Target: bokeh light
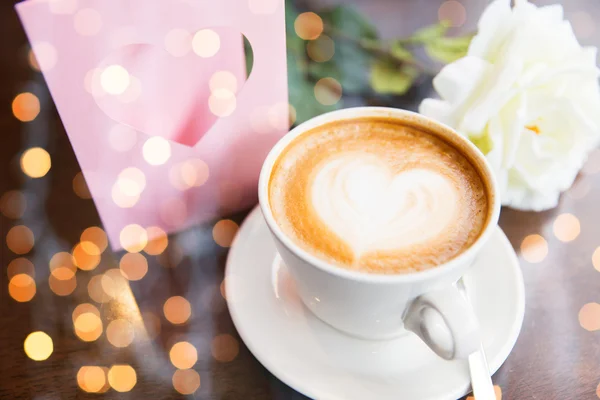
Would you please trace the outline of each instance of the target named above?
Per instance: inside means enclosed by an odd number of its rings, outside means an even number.
[[[190,32],[184,29],[175,28],[169,31],[166,35],[164,40],[164,44],[166,51],[175,57],[180,57],[184,56],[190,52],[191,48],[191,42],[192,38]]]
[[[310,41],[307,45],[307,53],[312,60],[316,62],[325,62],[330,60],[333,56],[335,52],[335,45],[333,40],[329,36],[325,35],[320,35],[316,40]]]
[[[37,361],[43,361],[49,358],[53,351],[53,342],[50,336],[44,332],[40,331],[35,331],[37,332],[33,332],[27,336],[24,342],[24,349],[27,356],[31,359]]]
[[[107,369],[102,367],[96,366],[82,366],[79,370],[77,374],[77,382],[79,387],[86,392],[91,393],[101,393],[105,392],[108,388],[106,375],[107,373]]]
[[[26,199],[23,193],[19,191],[15,190],[11,190],[4,193],[0,198],[0,211],[5,217],[15,219],[21,218],[25,212],[26,208]]]
[[[8,264],[6,272],[9,280],[13,278],[16,275],[21,274],[25,274],[35,278],[35,267],[31,261],[22,257],[14,259]]]
[[[575,240],[579,236],[580,232],[580,223],[577,217],[569,213],[565,213],[558,216],[554,222],[553,226],[553,230],[554,234],[560,241],[565,242],[569,242]]]
[[[209,58],[215,55],[219,51],[220,47],[220,38],[218,34],[214,31],[210,29],[202,29],[195,33],[192,40],[192,46],[194,53],[203,58]]]
[[[548,253],[548,245],[546,240],[540,235],[536,234],[532,234],[525,237],[521,244],[521,254],[524,259],[530,263],[538,263],[544,260]]]
[[[164,230],[159,227],[153,226],[146,229],[148,241],[143,251],[150,255],[158,255],[164,252],[168,245],[168,239],[167,235]]]
[[[169,178],[172,185],[177,189],[183,191],[187,190],[193,187],[200,187],[209,179],[209,169],[207,164],[200,159],[190,159],[186,161],[175,165],[170,169]]]
[[[113,185],[111,192],[111,197],[113,201],[118,207],[123,208],[130,208],[136,205],[140,198],[140,195],[134,196],[129,196],[122,192],[118,183],[118,182]]]
[[[74,264],[80,269],[85,271],[89,271],[95,269],[99,264],[101,259],[100,255],[100,251],[93,242],[86,242],[84,247],[84,244],[80,242],[74,248],[72,252],[72,256]]]
[[[75,334],[83,341],[88,342],[97,340],[101,335],[103,331],[103,326],[99,310],[91,304],[87,303],[84,303],[77,306],[73,312],[72,316]]]
[[[163,310],[165,317],[170,323],[175,324],[183,324],[187,322],[191,315],[191,305],[184,297],[178,296],[171,297],[164,303]]]
[[[600,247],[597,247],[593,253],[592,258],[592,263],[595,269],[599,271],[600,273]]]
[[[72,183],[74,193],[79,197],[83,199],[89,199],[92,197],[89,188],[85,179],[82,172],[78,172],[75,176]]]
[[[235,75],[229,71],[216,71],[211,77],[209,83],[209,87],[211,91],[215,91],[221,89],[225,89],[233,93],[236,93],[238,89],[238,84],[237,79]]]
[[[585,330],[590,331],[595,331],[600,330],[600,304],[594,302],[585,304],[580,310],[578,315],[579,323]]]
[[[102,285],[102,281],[103,275],[94,275],[89,281],[87,287],[88,294],[92,300],[98,303],[105,303],[110,301],[111,297],[104,290]]]
[[[19,120],[23,122],[28,122],[34,120],[38,115],[40,111],[40,103],[38,98],[33,94],[28,92],[24,92],[17,95],[14,99],[12,103],[12,110],[15,117]]]
[[[86,36],[90,36],[95,35],[100,32],[103,24],[102,17],[99,12],[94,9],[90,8],[86,8],[80,10],[75,14],[73,19],[75,31],[81,35]]]
[[[35,296],[36,292],[36,285],[34,279],[29,275],[24,273],[20,273],[13,276],[10,280],[8,286],[9,295],[17,302],[26,302],[31,300]]]
[[[160,334],[161,330],[161,323],[160,318],[151,312],[142,312],[142,319],[148,335],[151,339],[155,338]]]
[[[30,64],[35,70],[47,72],[49,71],[56,65],[58,57],[56,49],[53,45],[47,42],[34,42],[32,45],[32,50],[29,58]]]
[[[300,14],[299,14],[294,23],[295,33],[301,38],[305,40],[312,40],[316,39],[320,36],[323,31],[324,27],[321,17],[313,12],[305,12]]]
[[[142,193],[145,188],[146,184],[146,178],[144,173],[140,169],[133,167],[129,167],[120,172],[117,179],[117,185],[119,186],[119,190],[127,196],[133,197],[134,196],[138,196]]]
[[[131,103],[135,101],[139,98],[142,93],[142,85],[140,80],[134,76],[130,74],[130,80],[129,84],[126,89],[122,94],[118,95],[117,99],[122,103],[127,104]]]
[[[187,342],[176,342],[171,348],[169,355],[171,362],[176,368],[181,369],[188,369],[194,366],[198,359],[197,350],[191,343]]]
[[[51,159],[49,153],[45,150],[39,147],[34,147],[25,151],[21,157],[20,164],[23,173],[32,178],[41,178],[47,174],[51,167]]]
[[[123,248],[127,251],[131,253],[136,253],[142,251],[148,243],[148,238],[146,230],[141,226],[137,224],[131,224],[126,226],[121,230],[120,235],[120,243]]]
[[[337,103],[341,99],[342,93],[342,88],[340,84],[335,78],[321,78],[315,85],[314,92],[315,97],[320,104],[327,105],[333,105]]]
[[[149,138],[144,144],[142,150],[144,159],[151,165],[161,165],[167,162],[171,155],[171,150],[169,142],[165,139],[158,136]]]
[[[48,283],[50,288],[53,293],[59,296],[67,296],[73,293],[77,285],[77,281],[75,276],[71,277],[70,279],[66,279],[62,280],[51,274],[48,279]]]
[[[76,274],[77,268],[70,253],[64,252],[59,252],[54,254],[50,260],[49,265],[50,271],[52,276],[59,280],[69,280],[73,278]]]
[[[136,131],[132,128],[125,125],[118,124],[112,127],[109,131],[108,138],[110,146],[116,151],[121,152],[125,152],[131,150],[135,145],[137,141],[137,135]]]
[[[294,107],[286,102],[280,102],[270,107],[267,113],[268,118],[270,125],[274,128],[278,130],[286,131],[293,125],[296,119],[296,111]]]
[[[148,263],[144,255],[137,253],[127,253],[122,256],[119,265],[121,271],[126,278],[131,281],[137,281],[142,279],[146,274],[148,270]]]
[[[124,319],[115,319],[109,323],[106,329],[106,335],[109,342],[114,346],[119,348],[123,348],[129,346],[133,342],[134,336],[134,331],[133,327],[130,322]]]
[[[95,226],[87,228],[81,233],[80,240],[85,251],[92,255],[97,250],[99,255],[104,252],[108,245],[108,240],[106,234],[102,228]]]
[[[128,71],[123,66],[116,64],[107,67],[101,72],[100,77],[100,83],[103,90],[107,93],[114,95],[118,95],[122,94],[126,91],[129,86],[130,82],[130,76]]]
[[[234,93],[226,89],[217,89],[211,93],[208,101],[209,105],[209,108],[214,115],[221,117],[226,117],[232,114],[235,110],[237,105],[237,101]]]
[[[218,245],[222,247],[230,247],[233,240],[238,231],[239,227],[234,221],[230,220],[219,220],[215,225],[212,232],[213,238]]]
[[[115,391],[120,392],[126,392],[130,391],[134,387],[137,382],[137,376],[135,370],[131,366],[127,365],[113,365],[108,372],[108,380],[110,385]]]
[[[185,395],[191,395],[199,389],[201,385],[200,375],[196,371],[192,369],[186,369],[184,370],[176,370],[173,375],[172,382],[174,389],[179,393]]]
[[[102,289],[106,295],[111,298],[115,298],[121,293],[128,287],[127,280],[123,275],[120,269],[108,269],[103,275],[101,281]]]
[[[239,344],[237,340],[232,336],[228,334],[220,334],[215,337],[212,342],[211,347],[211,351],[213,356],[217,361],[222,362],[230,362],[234,360],[237,356],[239,352]]]
[[[274,13],[277,9],[279,2],[278,0],[248,0],[248,5],[251,12],[255,14],[270,14]]]
[[[13,253],[21,255],[30,252],[34,245],[34,237],[33,233],[27,226],[23,225],[18,225],[11,228],[8,232],[6,238],[6,242],[8,247]]]
[[[438,11],[438,15],[439,21],[446,21],[453,27],[459,27],[463,25],[466,21],[466,10],[464,6],[458,1],[454,0],[446,0],[440,7]]]

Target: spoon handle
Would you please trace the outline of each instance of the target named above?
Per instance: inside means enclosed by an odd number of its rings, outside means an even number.
[[[468,358],[473,394],[476,400],[496,400],[496,397],[483,347],[481,344],[480,349],[469,356]]]

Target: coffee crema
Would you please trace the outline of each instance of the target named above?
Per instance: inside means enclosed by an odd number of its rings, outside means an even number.
[[[431,132],[392,118],[372,117],[337,121],[317,127],[300,135],[287,146],[275,162],[269,182],[269,203],[276,222],[287,236],[307,252],[340,267],[369,273],[394,274],[418,271],[434,267],[454,258],[469,247],[480,235],[486,224],[490,208],[486,184],[476,168],[462,152]]]

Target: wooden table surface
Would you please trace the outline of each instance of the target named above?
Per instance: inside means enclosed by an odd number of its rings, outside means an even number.
[[[58,279],[50,273],[49,262],[56,253],[71,251],[86,228],[101,224],[92,200],[86,197],[78,177],[79,167],[41,75],[29,66],[27,41],[10,2],[0,2],[0,174],[0,268],[0,399],[148,398],[155,399],[175,399],[197,387],[197,375],[201,384],[192,396],[199,399],[304,399],[261,366],[240,340],[233,325],[220,289],[228,249],[215,243],[212,233],[214,222],[202,224],[189,231],[169,237],[169,245],[160,256],[146,256],[149,271],[140,282],[112,282],[110,269],[116,269],[125,253],[104,250],[97,267]],[[522,331],[513,352],[492,379],[502,392],[502,399],[593,399],[600,395],[600,274],[594,267],[593,255],[600,244],[600,152],[595,151],[574,186],[553,210],[536,214],[503,209],[500,224],[519,255],[526,285],[526,311]],[[34,179],[23,174],[19,159],[26,149],[38,146],[48,150],[53,166],[43,178]],[[21,122],[14,117],[10,104],[17,94],[26,90],[40,98],[41,112],[33,122]],[[176,373],[168,352],[177,342],[188,342],[198,351],[192,372]],[[53,342],[53,351],[44,362],[30,359],[47,351],[49,345],[25,346],[26,337],[37,330],[47,333]],[[175,313],[163,310],[166,301],[175,296],[181,296],[191,305],[191,317],[182,324],[168,322],[182,316],[180,304]],[[27,279],[8,284],[15,272],[34,275],[36,293],[30,301],[18,302],[13,297],[25,298],[33,288]],[[16,226],[28,226],[36,240],[30,251],[24,229],[10,230]],[[136,373],[133,379],[124,368],[107,371],[114,364],[131,366]],[[171,357],[180,365],[186,365],[188,350]],[[76,307],[86,303],[86,317],[78,319]],[[229,217],[240,224],[245,212]],[[595,257],[596,268],[600,271],[600,250]],[[27,270],[27,260],[34,264],[34,272]]]

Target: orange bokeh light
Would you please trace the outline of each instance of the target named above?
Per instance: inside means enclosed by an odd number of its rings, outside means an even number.
[[[197,350],[191,343],[187,342],[179,342],[173,345],[169,353],[170,360],[175,367],[179,369],[188,369],[194,366],[198,359]]]
[[[301,38],[305,40],[314,40],[318,38],[322,33],[324,28],[323,21],[320,16],[312,12],[306,12],[299,14],[294,23],[295,33]]]
[[[34,279],[30,276],[21,272],[20,274],[17,274],[10,279],[8,287],[9,294],[15,301],[20,302],[26,302],[31,300],[35,296],[36,292],[36,285]]]
[[[200,376],[195,370],[191,369],[186,369],[184,370],[179,370],[175,371],[173,375],[172,382],[174,389],[181,394],[185,395],[189,395],[194,393],[200,388],[201,384]]]
[[[13,115],[18,119],[23,122],[28,122],[34,120],[38,115],[40,111],[40,103],[38,97],[33,94],[28,92],[24,92],[17,95],[14,99],[12,103],[12,107]]]
[[[12,190],[5,193],[0,198],[0,212],[8,218],[17,219],[22,217],[26,209],[26,201],[25,196],[21,192],[16,190]]]
[[[212,341],[211,350],[213,356],[217,361],[224,362],[229,362],[234,360],[237,356],[239,352],[239,344],[237,340],[232,336],[228,334],[217,335]]]
[[[158,227],[150,227],[146,229],[147,232],[148,242],[143,251],[150,255],[158,255],[164,252],[168,245],[168,238],[164,230]]]
[[[18,254],[25,254],[29,252],[33,248],[34,244],[34,237],[33,233],[27,226],[23,225],[18,225],[11,228],[8,232],[6,238],[6,242],[8,247],[13,253]]]
[[[49,154],[45,149],[38,147],[27,149],[22,155],[20,161],[21,170],[28,176],[32,178],[41,178],[47,174],[51,167],[51,158]]]
[[[218,245],[222,247],[230,247],[233,240],[238,231],[239,227],[234,221],[230,220],[219,220],[213,228],[213,238]]]
[[[191,315],[191,306],[189,302],[184,298],[180,296],[172,296],[164,303],[163,310],[166,319],[173,324],[182,324],[188,321]]]
[[[137,376],[135,370],[131,366],[127,365],[115,365],[110,368],[108,375],[108,380],[111,386],[115,391],[120,392],[126,392],[130,391],[134,387],[137,382]]]

